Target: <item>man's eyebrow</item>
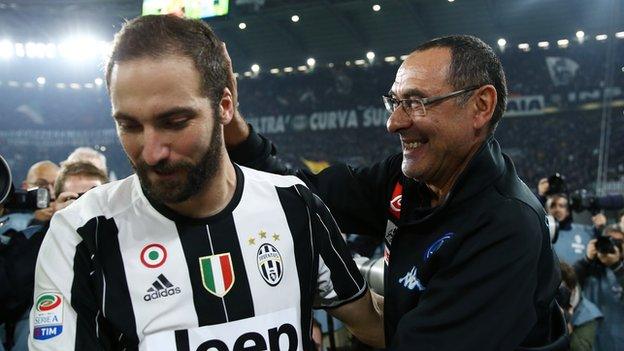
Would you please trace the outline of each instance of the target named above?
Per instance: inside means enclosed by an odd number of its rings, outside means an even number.
[[[426,93],[417,88],[410,88],[403,91],[402,92],[402,98],[409,98],[414,97],[423,98],[428,96],[429,94]],[[387,94],[395,97],[399,97],[396,93],[391,90]]]
[[[156,115],[155,119],[158,120],[166,119],[172,116],[179,115],[193,115],[197,114],[197,110],[189,107],[183,107],[174,107],[167,110]],[[116,112],[113,116],[114,119],[119,120],[135,120],[138,119],[133,116],[123,112]]]

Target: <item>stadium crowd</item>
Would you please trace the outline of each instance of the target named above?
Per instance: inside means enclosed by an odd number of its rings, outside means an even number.
[[[401,149],[396,137],[386,132],[384,122],[362,127],[362,111],[381,107],[381,95],[386,93],[394,78],[398,64],[380,63],[357,66],[352,63],[331,68],[318,67],[310,72],[274,75],[262,73],[259,77],[240,79],[239,86],[241,112],[253,123],[264,117],[290,116],[282,130],[264,132],[279,147],[281,158],[297,167],[303,167],[306,160],[348,163],[357,166],[367,165]],[[586,102],[570,101],[569,94],[594,89],[605,92],[604,68],[594,63],[605,62],[603,43],[593,42],[562,49],[519,51],[510,49],[501,54],[512,96],[542,95],[545,101],[543,113],[503,118],[496,135],[505,152],[511,155],[521,178],[538,192],[537,185],[540,179],[556,172],[565,175],[569,189],[591,188],[595,181],[603,111],[598,108],[602,95]],[[96,147],[106,156],[111,178],[123,178],[132,172],[115,134],[107,94],[103,87],[80,89],[45,87],[15,87],[2,84],[0,92],[5,98],[0,101],[0,150],[9,163],[17,181],[27,181],[33,171],[32,166],[42,159],[60,163],[78,146]],[[592,224],[576,224],[564,194],[543,192],[542,196],[546,208],[561,225],[555,248],[561,258],[566,257],[571,269],[564,267],[564,284],[569,292],[567,310],[571,321],[568,326],[577,350],[614,350],[624,347],[622,287],[624,274],[621,241],[624,237],[624,213],[610,218],[595,216]],[[612,109],[608,180],[624,181],[624,125],[621,105]],[[297,128],[294,116],[309,118],[314,112],[355,110],[358,127]],[[564,57],[578,64],[565,84],[556,83],[549,70],[546,57]],[[12,228],[11,236],[21,238],[12,245],[23,244],[46,228],[47,222],[33,218],[27,226]],[[16,331],[8,342],[19,344],[26,306],[20,300],[9,313]],[[97,179],[95,186],[107,182],[107,175],[83,165],[73,174]],[[59,203],[71,200],[84,190],[72,191],[71,197],[62,186],[54,191]],[[618,42],[616,67],[624,67],[624,45]],[[613,249],[598,248],[596,241],[603,236],[610,238]],[[40,132],[41,139],[23,140],[23,130]],[[612,86],[624,86],[624,71],[618,69]],[[76,163],[68,162],[57,171],[62,175],[72,171]],[[14,255],[34,250],[31,246],[11,247]],[[52,212],[62,208],[52,204]],[[624,94],[614,99],[622,101]]]

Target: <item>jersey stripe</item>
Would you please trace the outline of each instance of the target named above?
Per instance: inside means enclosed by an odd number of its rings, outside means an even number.
[[[227,314],[229,321],[237,320],[254,316],[254,307],[246,270],[238,238],[238,234],[234,222],[232,214],[231,213],[226,216],[222,217],[217,221],[211,221],[208,225],[214,250],[216,254],[229,252],[233,268],[233,272],[225,271],[222,274],[222,281],[228,281],[224,278],[230,273],[230,279],[234,281],[232,287],[223,298],[227,310]],[[222,266],[229,266],[227,262],[223,261]]]
[[[120,346],[137,346],[139,341],[136,329],[136,323],[133,306],[130,297],[124,264],[122,258],[118,240],[118,230],[114,220],[101,216],[92,219],[76,231],[82,237],[90,252],[95,257],[96,277],[103,278],[95,281],[96,285],[100,285],[96,290],[96,294],[101,293],[102,304],[103,308],[102,315],[106,320],[98,320],[98,325],[102,330],[98,331],[100,335]],[[105,321],[112,320],[117,321],[114,325]],[[81,334],[79,329],[76,334]]]
[[[226,322],[225,311],[221,299],[208,292],[204,287],[199,258],[214,255],[216,253],[212,251],[207,229],[204,224],[178,221],[176,225],[189,271],[191,285],[193,293],[193,301],[197,314],[199,326],[223,323]]]
[[[297,270],[299,281],[301,301],[301,330],[304,335],[302,339],[304,349],[314,349],[314,345],[311,340],[312,330],[312,305],[316,290],[316,276],[309,267],[318,267],[318,256],[313,251],[309,213],[302,198],[295,192],[293,192],[293,188],[276,188],[282,208],[289,209],[285,213],[289,228],[293,236],[293,240]]]

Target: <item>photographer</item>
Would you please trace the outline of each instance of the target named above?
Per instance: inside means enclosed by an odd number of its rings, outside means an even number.
[[[49,219],[36,225],[30,226],[24,230],[19,232],[12,230],[8,234],[11,238],[7,245],[0,248],[0,323],[5,321],[5,341],[9,350],[19,351],[27,350],[28,328],[28,310],[32,302],[34,286],[34,274],[38,251],[49,225]],[[68,206],[85,192],[108,181],[106,174],[91,163],[85,162],[66,163],[61,169],[54,184],[54,194],[57,200],[50,205],[50,218],[58,211]]]
[[[24,229],[31,224],[39,224],[49,221],[53,213],[52,204],[51,206],[33,211],[23,210],[13,211],[9,208],[4,209],[4,211],[0,211],[0,236],[11,229],[15,231],[19,231]],[[56,178],[59,172],[59,168],[55,163],[46,160],[35,163],[31,166],[27,174],[26,179],[22,182],[21,187],[24,190],[35,188],[43,188],[48,190],[51,200],[55,200],[53,187]],[[2,241],[6,243],[9,239],[5,236]]]
[[[563,261],[569,264],[573,264],[584,257],[589,241],[593,239],[606,222],[606,218],[600,213],[591,218],[595,226],[574,223],[567,196],[562,194],[547,195],[546,208],[549,214],[553,216],[558,223],[559,229],[559,234],[553,246],[558,257]]]
[[[586,251],[586,257],[576,262],[574,266],[580,284],[586,297],[597,305],[603,313],[604,319],[598,328],[595,349],[597,351],[624,350],[624,340],[624,303],[622,296],[624,281],[624,266],[622,262],[622,249],[621,232],[612,231],[609,227],[605,235],[589,241]]]

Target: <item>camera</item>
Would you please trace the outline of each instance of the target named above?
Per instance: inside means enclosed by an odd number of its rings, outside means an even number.
[[[559,173],[555,173],[547,178],[548,183],[549,187],[545,194],[547,196],[555,194],[567,194],[567,185],[565,181],[565,177]]]
[[[45,188],[35,188],[27,190],[17,189],[12,185],[12,176],[8,164],[4,158],[0,154],[0,205],[4,205],[5,208],[15,211],[24,210],[32,211],[48,207],[50,203],[50,196],[49,191]]]
[[[596,213],[601,210],[619,210],[624,208],[624,196],[615,194],[616,195],[596,196],[585,189],[581,189],[570,194],[569,199],[569,207],[572,211],[577,212],[588,210]]]
[[[615,247],[617,244],[619,248],[620,246],[621,248],[621,242],[609,236],[599,236],[596,241],[595,246],[597,251],[602,254],[612,254],[616,252]]]

